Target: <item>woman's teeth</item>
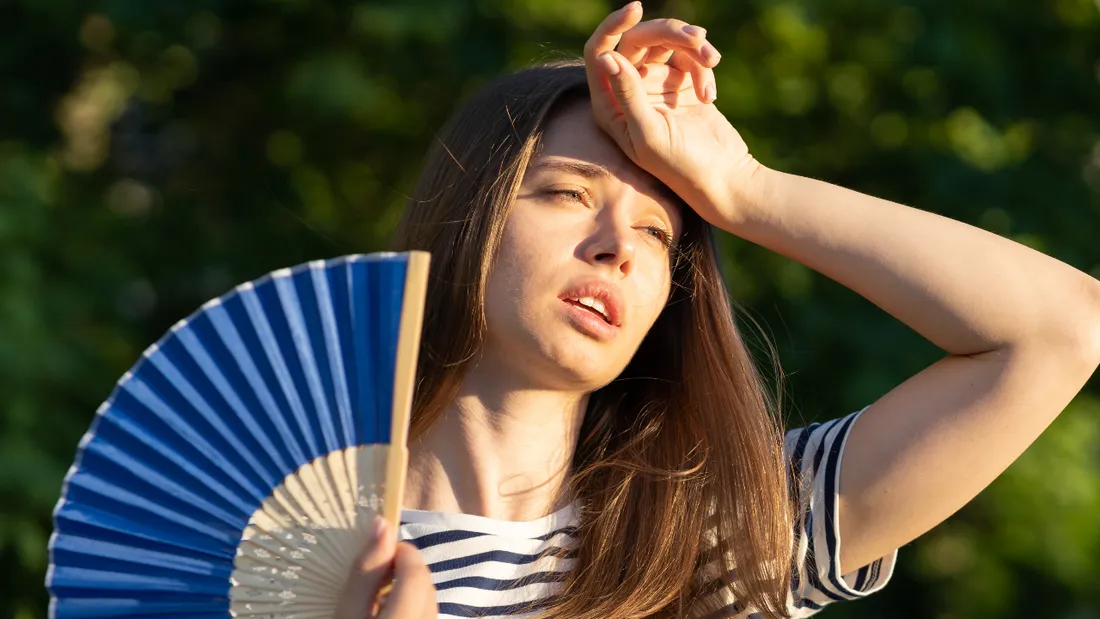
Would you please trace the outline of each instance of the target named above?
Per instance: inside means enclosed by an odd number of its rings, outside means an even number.
[[[578,299],[574,299],[577,303],[590,308],[601,314],[605,320],[610,323],[610,319],[604,303],[598,299],[590,297],[583,297]]]

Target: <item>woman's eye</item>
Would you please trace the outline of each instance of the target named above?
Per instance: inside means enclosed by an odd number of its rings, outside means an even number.
[[[654,226],[650,226],[643,229],[650,235],[650,236],[657,240],[666,247],[671,247],[671,238],[668,232],[660,227]]]
[[[546,193],[559,199],[564,199],[577,202],[585,202],[586,193],[580,190],[561,189],[563,190],[548,190]]]

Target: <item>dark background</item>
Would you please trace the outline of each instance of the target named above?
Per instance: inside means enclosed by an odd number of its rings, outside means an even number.
[[[391,232],[433,133],[463,96],[502,71],[580,50],[591,29],[616,3],[591,0],[504,0],[399,2],[163,0],[0,0],[0,617],[42,618],[50,513],[80,437],[115,381],[170,325],[236,283],[310,259],[381,249]],[[818,2],[678,0],[646,3],[647,15],[675,16],[703,26],[725,57],[717,70],[719,105],[763,162],[941,213],[1023,242],[1100,277],[1100,10],[1095,0],[822,0]],[[832,606],[823,616],[951,619],[996,617],[1099,618],[1100,610],[1100,387],[1095,380],[1025,455],[964,511],[905,549],[892,585],[865,602]],[[792,424],[841,415],[861,407],[939,357],[939,351],[858,296],[793,262],[728,237],[722,241],[731,290],[777,345],[789,375],[787,407]]]

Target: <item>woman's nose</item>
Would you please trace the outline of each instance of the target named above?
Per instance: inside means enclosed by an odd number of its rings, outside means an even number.
[[[610,220],[614,218],[608,218],[601,222],[598,229],[589,240],[585,249],[585,259],[593,264],[601,264],[612,268],[620,272],[624,275],[629,275],[634,265],[635,253],[635,230],[625,222]]]

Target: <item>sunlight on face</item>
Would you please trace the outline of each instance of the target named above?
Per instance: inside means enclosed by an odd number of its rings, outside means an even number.
[[[487,341],[483,360],[504,372],[520,372],[531,387],[591,391],[612,381],[625,367],[665,305],[670,291],[670,259],[680,233],[680,216],[675,198],[656,180],[631,162],[611,140],[598,129],[587,103],[571,105],[550,124],[545,134],[542,149],[525,173],[519,194],[512,206],[486,294]]]

